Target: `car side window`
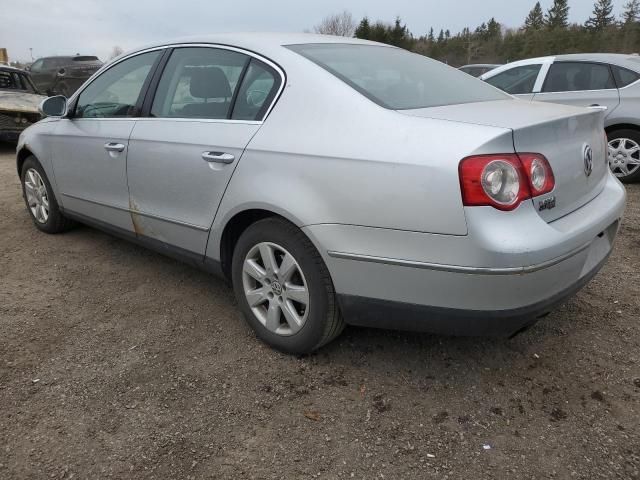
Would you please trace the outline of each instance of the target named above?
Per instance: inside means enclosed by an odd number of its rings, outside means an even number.
[[[12,90],[17,89],[21,89],[20,85],[17,82],[17,76],[13,72],[7,71],[0,71],[0,89],[10,89]]]
[[[114,65],[99,76],[84,89],[78,98],[74,118],[111,118],[134,117],[139,114],[137,107],[145,82],[151,70],[161,51],[153,51],[130,58]]]
[[[234,51],[207,47],[187,47],[174,50],[161,77],[151,109],[151,116],[162,118],[184,118],[225,119],[229,118],[231,106],[240,78],[250,59],[248,56]]]
[[[235,102],[233,113],[231,118],[237,120],[249,120],[254,121],[263,119],[280,86],[281,79],[274,69],[264,63],[254,58],[251,62],[247,70]]]
[[[556,62],[551,66],[544,84],[542,91],[546,93],[553,92],[560,92],[581,91],[611,89],[616,88],[612,74],[608,65],[602,64],[583,62]]]
[[[532,93],[539,73],[542,66],[541,64],[533,64],[515,67],[497,74],[487,79],[486,82],[510,94],[525,94]]]
[[[39,72],[42,68],[43,64],[43,60],[41,59],[39,59],[33,63],[30,68],[31,71],[35,72]]]
[[[627,86],[635,82],[640,79],[640,74],[631,70],[621,67],[615,65],[611,65],[615,81],[618,88],[622,88]]]

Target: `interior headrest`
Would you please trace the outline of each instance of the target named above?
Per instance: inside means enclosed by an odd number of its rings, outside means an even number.
[[[218,67],[206,67],[204,68],[194,68],[191,73],[190,86],[190,94],[192,97],[209,99],[220,98],[229,98],[233,95],[227,78],[223,71]]]

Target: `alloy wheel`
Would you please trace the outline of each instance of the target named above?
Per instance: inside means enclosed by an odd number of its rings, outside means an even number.
[[[29,168],[25,175],[24,182],[24,186],[28,205],[36,221],[41,224],[45,224],[49,217],[49,199],[47,190],[41,175],[33,168]]]
[[[608,142],[608,158],[611,171],[619,178],[623,178],[636,172],[640,166],[640,145],[634,140],[627,138],[615,138]]]
[[[283,336],[289,336],[295,334],[304,326],[309,314],[309,304],[310,298],[308,285],[301,267],[292,254],[281,246],[270,242],[261,242],[250,249],[244,260],[242,270],[242,283],[245,297],[252,312],[264,327],[271,332]]]

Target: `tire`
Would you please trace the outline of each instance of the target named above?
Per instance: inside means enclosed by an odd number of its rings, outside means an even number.
[[[345,326],[339,310],[333,284],[326,266],[315,247],[299,228],[283,219],[272,217],[258,221],[247,228],[240,237],[234,250],[232,262],[232,283],[239,306],[246,320],[260,339],[276,349],[290,354],[307,354],[328,343],[340,334]],[[269,257],[268,251],[272,254],[274,268],[270,272],[264,259]],[[253,299],[253,307],[249,303],[249,298]],[[258,265],[256,270],[248,265]]]
[[[640,132],[632,129],[619,129],[611,132],[607,135],[609,143],[609,164],[612,171],[621,182],[626,183],[634,183],[640,181],[640,165],[635,165],[631,167],[624,165],[630,173],[626,174],[624,173],[617,162],[629,158],[622,156],[620,159],[611,157],[611,153],[618,152],[621,144],[621,139],[627,139],[627,141],[623,141],[624,147],[628,149],[634,146],[640,146]],[[633,160],[640,161],[640,150],[632,154]]]
[[[29,156],[25,161],[22,167],[21,176],[21,184],[23,197],[29,213],[35,226],[40,230],[46,233],[52,234],[61,233],[68,230],[74,226],[75,222],[64,217],[61,212],[47,176],[41,165],[35,157]],[[47,202],[46,219],[41,210],[36,209],[35,214],[33,206],[29,202],[35,198],[38,203],[44,206]],[[34,193],[28,194],[27,190],[33,192],[31,185],[36,185],[39,189],[39,194]]]

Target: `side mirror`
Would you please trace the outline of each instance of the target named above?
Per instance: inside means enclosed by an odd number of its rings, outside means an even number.
[[[60,95],[50,97],[43,100],[39,106],[39,110],[42,115],[48,117],[62,117],[66,114],[67,108],[67,101],[66,97]]]
[[[24,70],[27,71],[31,71],[31,67],[32,66],[28,65],[24,67]]]

